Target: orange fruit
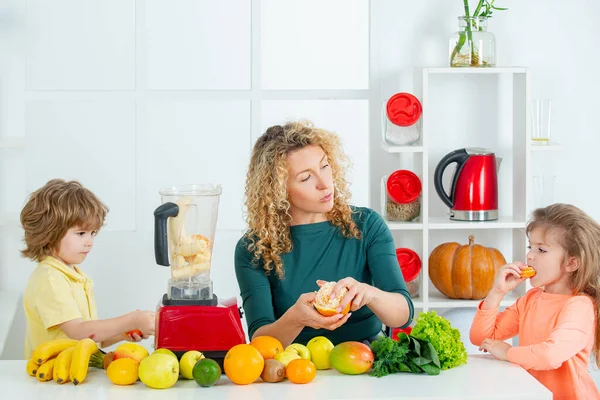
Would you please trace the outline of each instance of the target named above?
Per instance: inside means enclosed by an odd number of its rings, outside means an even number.
[[[299,384],[303,384],[311,382],[315,378],[316,374],[316,368],[314,364],[310,360],[304,359],[295,359],[290,362],[286,368],[286,375],[289,380],[294,383]]]
[[[106,373],[109,379],[113,384],[120,385],[129,385],[135,383],[138,379],[138,371],[139,365],[135,360],[128,358],[123,358],[112,361],[106,369]]]
[[[337,297],[332,299],[330,298],[332,290],[336,283],[335,281],[331,282],[327,282],[321,286],[316,295],[315,300],[313,303],[314,308],[321,314],[325,316],[330,316],[338,314],[337,308],[339,307],[340,302],[348,291],[347,288],[343,288],[338,292]],[[351,302],[349,302],[340,313],[344,315],[348,313],[351,306]]]
[[[223,365],[225,373],[231,381],[239,385],[245,385],[254,382],[261,375],[264,365],[264,360],[258,349],[248,344],[240,344],[231,348],[225,356]]]
[[[284,350],[282,345],[280,341],[274,337],[268,336],[260,336],[254,338],[249,344],[257,349],[261,354],[265,360],[270,359],[274,359],[276,354],[280,353]]]
[[[521,278],[530,278],[536,275],[536,270],[532,267],[528,266],[522,270],[521,271],[520,276],[521,274]]]

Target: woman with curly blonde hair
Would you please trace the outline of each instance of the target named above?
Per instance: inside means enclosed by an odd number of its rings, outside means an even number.
[[[349,205],[350,194],[345,176],[347,161],[340,140],[336,134],[300,121],[271,127],[256,141],[246,179],[246,200],[248,231],[238,242],[235,253],[235,269],[248,324],[249,338],[267,335],[279,339],[285,347],[291,342],[306,343],[315,336],[326,336],[334,343],[369,340],[380,334],[382,323],[390,327],[408,326],[413,317],[413,305],[398,265],[393,238],[383,219],[372,210]],[[337,281],[332,291],[332,298],[347,289],[334,316],[323,316],[312,306],[318,286],[330,281]],[[344,315],[340,312],[351,302],[350,313]]]

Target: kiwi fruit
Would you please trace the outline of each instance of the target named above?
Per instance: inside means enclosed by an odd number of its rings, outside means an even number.
[[[113,352],[109,352],[105,354],[103,361],[103,368],[106,369],[108,368],[109,364],[113,361],[114,357],[114,353]]]
[[[274,359],[266,359],[263,370],[261,374],[262,381],[273,383],[283,381],[285,377],[285,366],[280,362]]]

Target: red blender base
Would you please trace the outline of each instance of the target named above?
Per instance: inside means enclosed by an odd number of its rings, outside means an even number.
[[[157,312],[157,323],[155,335],[155,348],[165,348],[174,352],[179,356],[188,350],[196,350],[201,352],[208,358],[212,358],[221,361],[229,349],[238,344],[246,343],[245,336],[241,322],[241,317],[236,298],[223,301],[218,306],[200,305],[162,305]]]

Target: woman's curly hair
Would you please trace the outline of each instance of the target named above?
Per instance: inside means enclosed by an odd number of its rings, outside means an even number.
[[[350,160],[343,154],[341,141],[335,133],[322,129],[316,128],[308,121],[289,122],[283,126],[276,125],[269,128],[255,143],[247,175],[245,191],[246,199],[246,218],[249,228],[245,236],[249,240],[248,251],[254,254],[254,263],[257,264],[262,260],[265,273],[269,274],[273,269],[280,280],[284,275],[281,256],[292,250],[290,231],[291,215],[286,186],[288,175],[286,157],[289,152],[303,148],[309,145],[320,146],[326,154],[332,173],[335,191],[333,208],[325,215],[329,221],[338,228],[345,237],[358,239],[362,236],[352,217],[352,210],[349,204],[350,196],[349,185],[345,178],[345,172]]]

